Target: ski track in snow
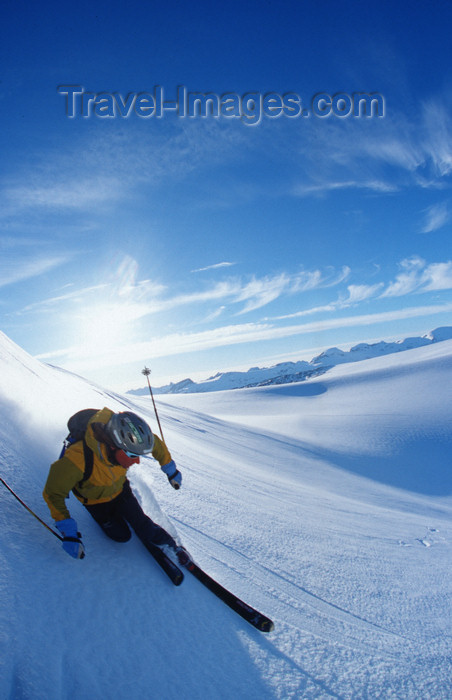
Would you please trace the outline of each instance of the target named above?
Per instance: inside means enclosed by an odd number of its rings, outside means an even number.
[[[257,562],[247,555],[236,551],[228,545],[223,545],[229,552],[228,562],[216,557],[210,557],[221,565],[228,568],[238,577],[242,578],[249,588],[256,587],[264,591],[263,599],[268,599],[268,609],[274,609],[277,604],[279,619],[304,631],[308,631],[328,640],[336,622],[335,636],[339,636],[339,627],[344,635],[343,624],[351,626],[368,635],[376,635],[376,645],[363,644],[362,635],[353,636],[349,633],[342,637],[341,643],[353,647],[365,648],[370,652],[386,657],[395,657],[400,656],[399,639],[405,643],[413,641],[364,618],[357,614],[323,598],[294,581],[290,573],[273,571],[260,562]],[[378,648],[377,641],[380,637],[386,646],[394,637],[398,645],[393,652]],[[306,613],[307,606],[315,610],[320,619],[312,621],[311,626],[307,626]],[[194,530],[190,525],[177,521],[182,530]],[[209,553],[209,546],[201,547],[198,539],[198,548]],[[209,540],[221,544],[216,538],[204,535]],[[327,634],[325,623],[331,628]],[[197,531],[198,536],[204,534]]]

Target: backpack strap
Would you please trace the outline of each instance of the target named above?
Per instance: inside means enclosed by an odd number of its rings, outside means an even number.
[[[81,488],[85,483],[91,477],[93,470],[94,454],[92,450],[87,445],[85,440],[83,440],[83,448],[85,464],[83,478],[78,482],[77,487]],[[88,499],[81,495],[77,488],[75,486],[72,490],[75,495],[84,502],[87,502]]]

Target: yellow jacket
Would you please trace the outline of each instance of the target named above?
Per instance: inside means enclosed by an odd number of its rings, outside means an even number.
[[[91,505],[110,501],[121,493],[127,476],[127,468],[111,463],[108,458],[106,445],[98,441],[94,436],[91,424],[95,422],[107,424],[114,412],[105,407],[90,419],[85,435],[85,441],[87,445],[93,452],[94,457],[92,474],[87,481],[79,485],[84,476],[85,462],[83,444],[80,440],[67,448],[63,456],[51,465],[43,495],[53,518],[57,521],[71,517],[65,503],[71,491],[76,488],[76,497],[84,504]],[[171,461],[171,456],[165,444],[155,435],[152,454],[162,467]]]

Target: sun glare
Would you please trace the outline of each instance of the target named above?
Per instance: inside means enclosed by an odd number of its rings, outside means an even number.
[[[91,307],[88,313],[84,313],[79,319],[75,343],[79,348],[81,356],[91,356],[97,353],[101,354],[109,350],[113,350],[121,345],[130,339],[131,330],[130,325],[130,320],[123,304],[113,305],[110,304]]]

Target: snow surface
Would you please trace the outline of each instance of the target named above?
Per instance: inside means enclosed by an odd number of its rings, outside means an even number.
[[[447,700],[452,696],[451,544],[452,540],[451,395],[452,340],[350,365],[340,365],[321,377],[301,383],[210,394],[166,396],[157,401],[164,435],[184,478],[182,490],[173,491],[154,460],[144,460],[129,473],[132,486],[148,514],[179,537],[206,571],[275,620],[275,631],[268,635],[257,632],[188,575],[179,589],[172,586],[135,537],[127,545],[109,541],[73,496],[69,506],[81,529],[88,556],[80,562],[65,555],[58,541],[0,485],[0,698],[17,700],[241,699],[306,698]],[[136,410],[155,427],[151,399],[117,395],[65,371],[41,364],[0,334],[0,474],[41,518],[52,524],[41,494],[50,462],[58,455],[69,415],[83,406]]]

